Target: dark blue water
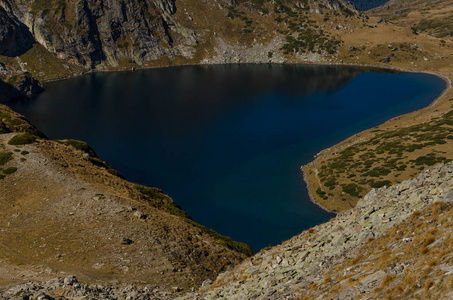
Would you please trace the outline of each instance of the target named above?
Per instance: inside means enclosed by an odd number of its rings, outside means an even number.
[[[47,91],[32,101],[13,104],[12,108],[27,116],[48,137],[56,139],[70,138],[84,140],[92,146],[101,158],[108,162],[129,180],[161,188],[198,222],[236,240],[248,243],[256,251],[263,247],[277,244],[307,228],[325,221],[333,216],[310,203],[299,167],[311,161],[316,153],[359,131],[375,126],[395,116],[427,106],[445,89],[445,83],[433,75],[406,73],[385,73],[381,71],[344,67],[277,65],[228,65],[224,66],[196,66],[113,73],[100,73],[46,84]]]

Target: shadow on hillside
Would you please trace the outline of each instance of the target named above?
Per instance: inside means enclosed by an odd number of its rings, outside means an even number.
[[[4,8],[0,7],[0,54],[11,57],[15,57],[23,54],[33,47],[35,41],[33,36],[26,25],[18,20],[15,16],[7,12]]]

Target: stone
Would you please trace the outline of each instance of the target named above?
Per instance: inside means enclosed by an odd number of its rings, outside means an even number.
[[[133,243],[133,241],[131,239],[127,238],[123,238],[121,242],[121,244],[125,245],[129,245]]]
[[[205,288],[212,284],[214,282],[210,279],[206,279],[205,282],[204,280],[201,286],[203,288]]]
[[[142,220],[146,219],[146,215],[145,215],[140,211],[138,210],[134,212],[133,215],[139,219],[143,219]]]
[[[447,204],[449,204],[453,203],[453,191],[450,192],[444,196],[444,198],[439,201],[441,201]]]
[[[74,285],[72,284],[77,283],[77,279],[73,276],[74,277],[70,277],[64,278],[63,283],[63,284],[68,286],[70,285]]]

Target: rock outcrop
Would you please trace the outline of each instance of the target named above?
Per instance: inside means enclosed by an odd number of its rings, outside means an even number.
[[[15,13],[28,27],[38,42],[51,52],[55,54],[60,58],[89,68],[93,68],[107,60],[112,67],[118,65],[118,60],[127,57],[140,64],[144,59],[153,59],[157,58],[165,53],[163,49],[171,44],[172,38],[165,28],[165,23],[157,7],[148,1],[132,1],[122,2],[113,0],[93,1],[83,0],[72,3],[65,1],[58,1],[57,5],[51,1],[40,1],[41,5],[31,1],[24,1],[18,2],[5,0],[3,5],[10,9],[11,13]],[[171,10],[166,12],[162,15],[171,14]]]
[[[116,0],[88,0],[70,1],[66,0],[44,1],[23,0],[19,1],[1,0],[0,22],[4,22],[3,31],[3,39],[0,31],[0,50],[5,53],[17,53],[17,50],[26,50],[31,40],[20,37],[30,37],[60,59],[87,69],[109,69],[127,65],[141,66],[146,62],[153,61],[165,57],[171,60],[178,56],[191,59],[199,48],[206,49],[196,61],[211,57],[210,50],[216,49],[218,56],[211,61],[205,60],[212,63],[225,62],[283,62],[283,58],[279,53],[283,37],[275,31],[271,33],[247,28],[260,19],[266,23],[276,21],[265,16],[274,5],[270,2],[264,2],[255,7],[225,0],[214,3],[196,2],[177,2],[173,0],[120,1]],[[321,14],[322,10],[342,11],[346,14],[359,14],[351,4],[341,0],[326,0],[322,1],[310,1],[293,9],[285,8],[288,3],[283,3],[276,8],[278,14],[288,13],[295,17],[293,10],[307,10],[314,14]],[[206,26],[236,27],[246,38],[237,38],[231,43],[230,31],[222,29],[223,33],[219,35],[210,28],[203,28],[194,18],[206,23]],[[258,36],[264,34],[273,36],[263,45],[257,42]],[[240,24],[233,23],[234,13],[240,15],[246,26],[241,28]],[[224,40],[230,40],[230,46],[225,48]],[[274,57],[267,56],[269,52],[275,53]],[[242,52],[239,56],[235,57],[235,52]],[[14,43],[22,47],[14,47]]]
[[[42,84],[27,72],[15,75],[9,78],[9,82],[4,82],[0,80],[0,102],[8,102],[12,100],[22,99],[31,97],[40,93],[44,90]]]
[[[0,7],[0,55],[11,56],[17,56],[25,52],[31,48],[34,41],[33,37],[26,26],[22,23],[12,14],[7,12],[4,8]]]
[[[63,297],[66,299],[166,299],[181,291],[176,287],[169,291],[162,290],[157,286],[152,285],[143,287],[138,287],[134,285],[115,286],[96,284],[87,284],[81,282],[74,276],[63,278],[57,278],[44,282],[31,282],[0,288],[0,297],[3,299],[57,299]]]

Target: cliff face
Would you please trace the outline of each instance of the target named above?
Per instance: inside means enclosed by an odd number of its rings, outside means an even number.
[[[198,0],[173,1],[169,0],[122,1],[118,0],[81,0],[77,1],[61,0],[2,0],[1,22],[5,23],[3,38],[0,42],[1,51],[10,54],[28,50],[32,36],[39,44],[62,60],[88,69],[117,67],[125,64],[141,66],[146,62],[156,60],[165,56],[171,60],[176,57],[192,58],[197,49],[215,46],[219,40],[228,40],[237,27],[241,32],[237,46],[251,47],[254,42],[250,43],[251,38],[256,40],[263,33],[273,38],[279,35],[274,31],[279,26],[273,17],[287,13],[293,16],[298,9],[316,15],[337,11],[347,14],[356,14],[354,7],[340,0],[306,1],[302,4],[290,1],[246,3],[225,0],[214,3],[209,3]],[[269,23],[267,28],[251,28],[255,21]],[[18,47],[14,47],[14,41],[23,41]],[[209,56],[209,49],[202,56]],[[27,35],[27,39],[18,37]],[[218,27],[220,32],[213,32]],[[272,29],[272,34],[266,29]]]
[[[16,56],[21,54],[25,52],[31,48],[33,43],[33,37],[28,30],[28,28],[18,21],[12,14],[7,12],[0,6],[0,55],[11,56]]]
[[[178,50],[178,44],[195,45],[196,41],[191,32],[182,28],[172,16],[176,10],[173,1],[123,1],[111,0],[93,1],[88,0],[74,1],[15,1],[3,0],[3,6],[25,24],[38,42],[61,59],[90,68],[94,68],[106,60],[110,66],[117,66],[120,59],[127,58],[132,60],[139,65],[145,60],[155,59],[167,53],[170,47],[174,48],[173,53],[181,54]]]

